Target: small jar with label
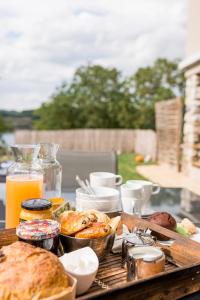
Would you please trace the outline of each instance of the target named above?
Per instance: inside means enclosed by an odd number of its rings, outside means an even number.
[[[25,201],[22,202],[21,207],[20,217],[20,221],[30,221],[35,220],[52,219],[52,203],[49,201],[45,199],[35,198],[37,199],[29,199]]]
[[[59,238],[60,229],[60,225],[57,221],[53,220],[35,220],[31,221],[25,221],[20,223],[16,229],[16,235],[18,236],[19,240],[30,244],[34,246],[42,248],[46,250],[50,251],[59,256],[63,253],[61,253]]]

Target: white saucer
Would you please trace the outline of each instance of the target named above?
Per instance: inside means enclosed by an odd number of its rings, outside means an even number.
[[[195,241],[199,243],[200,243],[200,229],[199,227],[195,227],[197,228],[197,233],[189,237],[190,239]],[[174,240],[162,241],[160,241],[158,240],[159,243],[167,246],[171,246],[173,244]]]

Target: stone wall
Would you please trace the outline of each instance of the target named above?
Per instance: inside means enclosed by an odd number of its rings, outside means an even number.
[[[156,105],[156,121],[157,143],[157,157],[159,164],[164,164],[169,166],[173,168],[178,171],[180,168],[181,153],[180,152],[180,144],[182,132],[182,103],[181,99],[177,98],[172,100],[164,101],[159,101]]]
[[[200,65],[192,68],[185,72],[186,80],[186,108],[184,120],[184,133],[183,154],[183,171],[188,175],[196,179],[200,178]]]

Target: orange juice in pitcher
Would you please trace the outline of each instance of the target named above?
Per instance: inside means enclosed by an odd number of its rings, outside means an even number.
[[[16,226],[19,222],[19,216],[21,208],[21,202],[27,199],[36,198],[42,198],[42,177],[31,175],[27,176],[23,175],[11,175],[6,177],[6,228],[16,227]]]
[[[19,216],[21,208],[21,202],[28,199],[35,198],[42,198],[43,194],[43,179],[42,170],[37,157],[40,149],[39,145],[16,145],[12,147],[15,158],[15,162],[8,170],[8,174],[6,180],[6,228],[10,228],[18,226],[19,221]]]

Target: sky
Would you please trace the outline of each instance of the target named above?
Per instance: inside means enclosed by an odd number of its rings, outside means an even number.
[[[140,67],[152,64],[157,57],[165,57],[169,59],[184,58],[186,38],[186,21],[187,13],[186,0],[56,0],[0,0],[0,109],[13,110],[33,109],[39,107],[41,103],[48,100],[57,87],[64,81],[70,81],[76,68],[87,63],[101,64],[106,67],[118,67],[124,75],[131,75]]]

